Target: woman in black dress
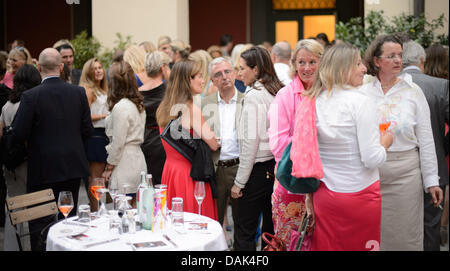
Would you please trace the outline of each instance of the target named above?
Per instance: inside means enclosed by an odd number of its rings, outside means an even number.
[[[159,134],[159,128],[156,119],[156,111],[164,96],[167,83],[166,80],[168,80],[170,75],[170,68],[169,66],[171,59],[168,55],[160,51],[156,51],[146,56],[145,66],[148,77],[151,79],[139,88],[140,93],[144,96],[144,104],[146,112],[146,127],[144,137],[144,142],[141,146],[142,150],[144,153],[149,173],[152,174],[152,179],[153,185],[161,183],[162,172],[166,158],[166,156]]]

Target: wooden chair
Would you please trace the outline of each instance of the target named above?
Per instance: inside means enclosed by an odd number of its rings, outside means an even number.
[[[54,195],[52,189],[48,189],[40,191],[26,194],[14,197],[7,198],[6,203],[9,215],[10,220],[16,232],[16,236],[20,250],[23,250],[21,242],[21,238],[31,234],[30,232],[21,235],[17,229],[17,225],[23,223],[47,216],[54,215],[58,213],[58,209],[56,204]]]

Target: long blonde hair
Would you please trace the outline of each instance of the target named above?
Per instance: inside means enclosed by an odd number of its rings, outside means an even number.
[[[164,127],[173,119],[175,119],[182,110],[178,110],[176,106],[179,105],[185,105],[193,102],[193,98],[190,80],[196,76],[201,70],[200,64],[194,61],[189,60],[185,61],[178,61],[172,68],[170,76],[164,97],[156,112],[156,116],[159,127]],[[177,112],[173,112],[174,109]]]
[[[341,43],[336,45],[325,51],[325,53],[321,59],[315,81],[311,89],[303,92],[304,95],[311,98],[317,97],[321,92],[326,90],[329,94],[334,87],[338,87],[342,88],[349,83],[351,74],[355,68],[358,61],[358,56],[360,53],[359,49],[347,43]]]
[[[146,53],[144,49],[136,45],[131,45],[125,50],[123,58],[125,61],[129,63],[133,70],[135,74],[139,74],[140,73],[145,72],[145,61]]]
[[[97,62],[101,64],[99,60],[97,58],[94,58],[90,59],[84,64],[81,76],[79,85],[83,87],[92,89],[93,90],[95,95],[98,96],[103,94],[106,95],[107,93],[107,87],[106,72],[102,65],[102,67],[104,75],[102,80],[100,81],[98,85],[96,84],[95,75],[94,64]]]

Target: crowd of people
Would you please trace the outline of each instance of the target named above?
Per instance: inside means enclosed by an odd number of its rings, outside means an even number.
[[[194,196],[195,182],[204,181],[206,193],[200,213],[217,221],[226,228],[229,205],[235,233],[229,248],[237,251],[256,250],[260,233],[272,233],[288,248],[295,238],[305,217],[310,219],[304,250],[320,251],[409,250],[438,250],[448,239],[448,131],[449,116],[448,47],[434,45],[426,49],[403,34],[379,35],[364,53],[350,43],[330,42],[322,32],[318,37],[300,40],[293,49],[285,40],[272,45],[234,44],[231,35],[224,35],[218,45],[192,52],[189,44],[166,36],[160,37],[157,44],[145,42],[117,51],[110,67],[104,67],[97,57],[88,60],[80,71],[72,66],[76,52],[69,40],[61,40],[42,51],[37,59],[33,59],[23,42],[0,56],[2,107],[0,119],[0,140],[4,126],[13,128],[15,142],[27,142],[28,159],[13,170],[0,166],[1,175],[8,198],[52,187],[55,195],[64,190],[72,191],[77,207],[80,182],[84,182],[92,211],[97,211],[97,201],[89,190],[94,178],[104,178],[108,186],[130,196],[132,206],[136,207],[136,196],[142,170],[152,175],[152,185],[167,184],[167,206],[170,210],[172,197],[183,197],[184,211],[197,214],[199,206]],[[312,193],[297,193],[277,180],[277,169],[289,146],[293,177],[320,179],[320,186]],[[179,119],[181,126],[191,138],[199,140],[192,162],[159,136],[173,119]],[[51,221],[48,217],[29,222],[31,250],[46,250],[39,232]],[[16,250],[17,246],[11,223],[6,218],[4,250]],[[69,216],[77,215],[75,207]],[[268,246],[263,239],[261,248]]]

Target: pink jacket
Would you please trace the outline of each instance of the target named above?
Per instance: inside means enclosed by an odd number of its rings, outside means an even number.
[[[281,89],[277,94],[274,101],[271,105],[268,112],[268,118],[270,123],[268,132],[270,148],[275,158],[276,162],[280,161],[284,150],[291,141],[294,134],[294,127],[296,111],[302,99],[301,94],[305,88],[297,74],[290,84]]]

